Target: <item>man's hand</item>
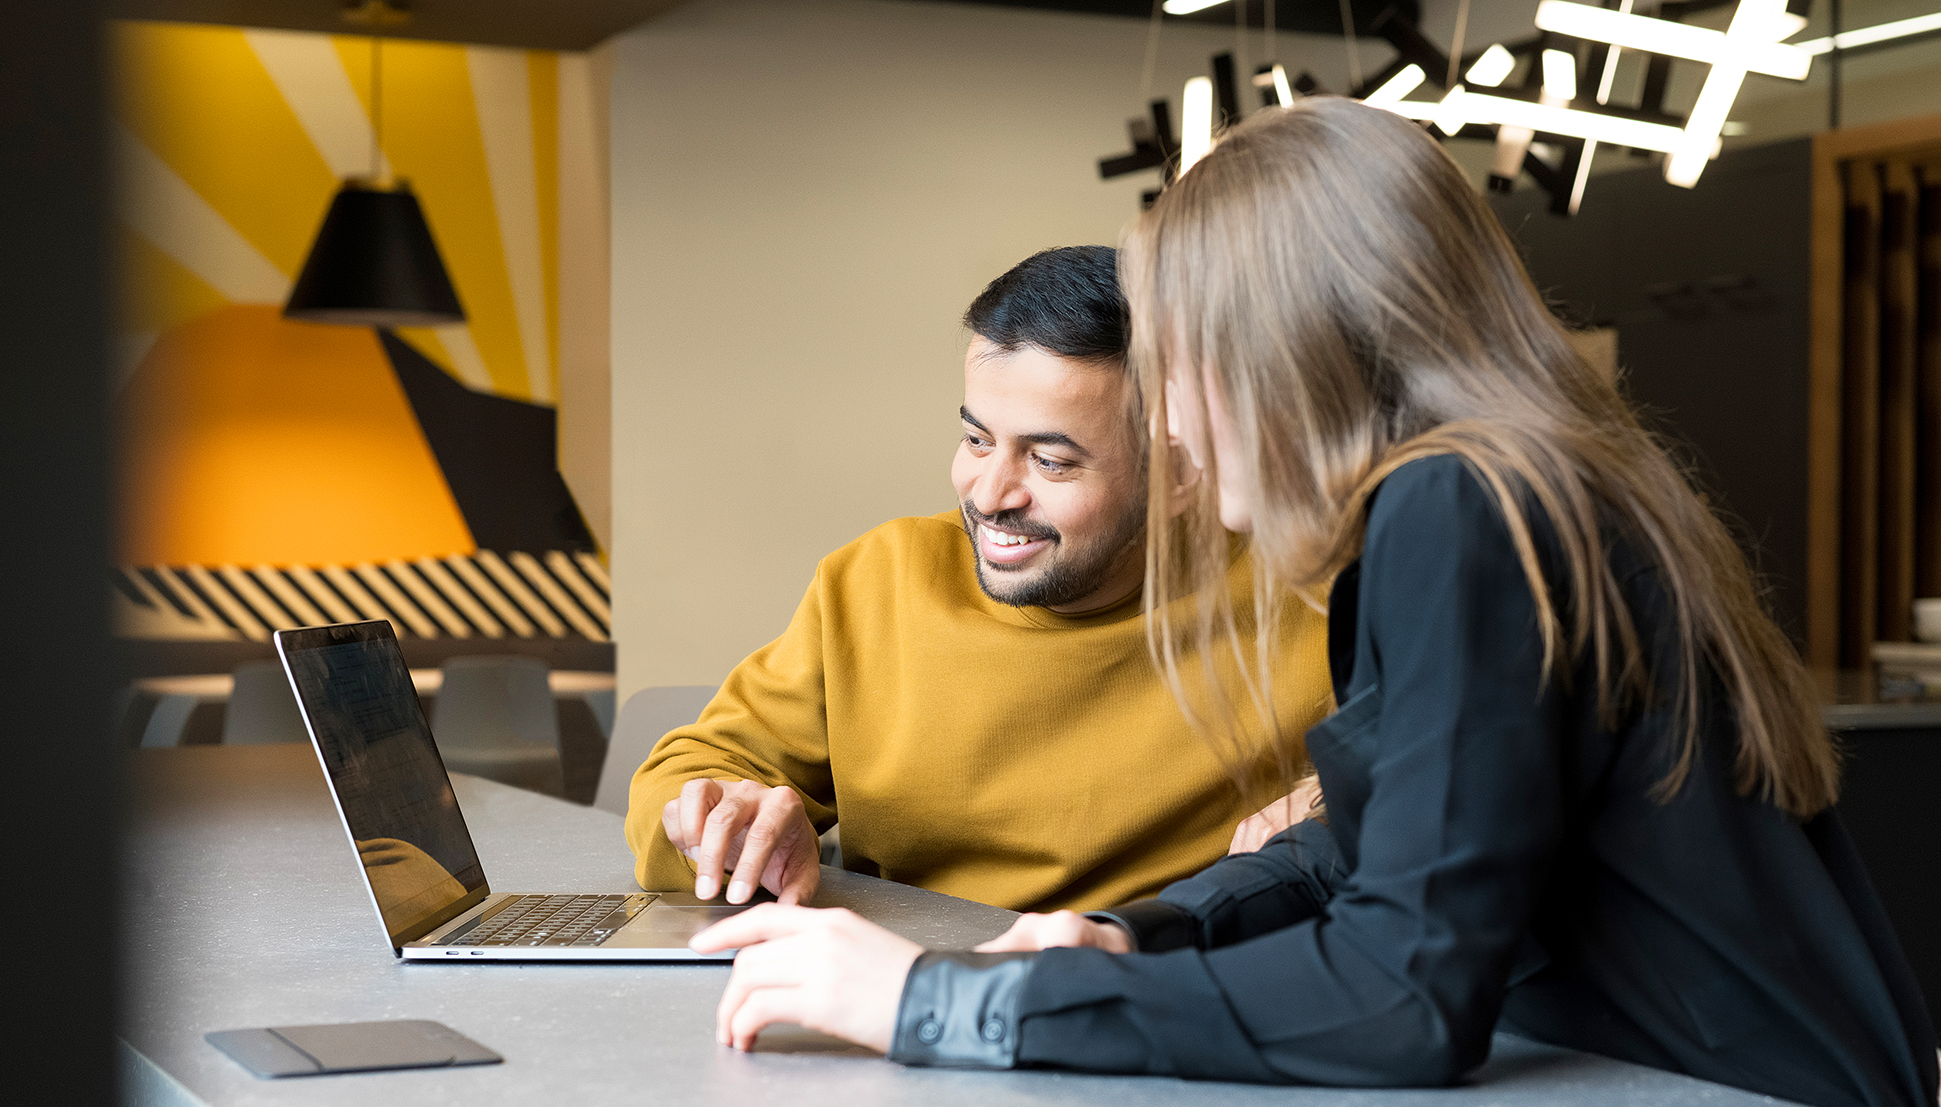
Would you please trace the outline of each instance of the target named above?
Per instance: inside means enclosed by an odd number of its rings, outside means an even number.
[[[808,903],[816,892],[820,877],[818,837],[797,793],[789,787],[767,787],[757,782],[696,779],[686,782],[679,798],[664,805],[663,828],[670,843],[698,866],[694,895],[705,900],[716,896],[726,871],[735,875],[726,892],[729,903],[747,903],[758,884],[775,894],[782,904]]]
[[[1090,947],[1117,953],[1133,952],[1129,936],[1118,926],[1094,921],[1072,911],[1064,910],[1048,914],[1028,913],[1021,916],[1005,934],[974,947],[976,952],[1036,951],[1056,947]]]
[[[1229,855],[1255,852],[1272,837],[1291,826],[1308,818],[1313,808],[1322,798],[1318,777],[1310,776],[1296,787],[1294,791],[1243,820],[1237,827],[1229,849]]]
[[[791,1023],[888,1053],[906,977],[923,948],[844,909],[821,910],[765,903],[704,929],[689,942],[691,948],[703,953],[740,948],[717,1014],[717,1041],[738,1050],[751,1051],[759,1031],[773,1023]]]

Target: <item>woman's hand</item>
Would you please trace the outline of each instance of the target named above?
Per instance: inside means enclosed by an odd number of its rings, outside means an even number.
[[[1129,936],[1118,926],[1094,921],[1072,911],[1065,910],[1046,914],[1028,913],[1021,916],[1005,934],[974,947],[976,952],[1036,951],[1056,947],[1091,947],[1117,953],[1133,952]]]
[[[1254,852],[1278,833],[1306,819],[1322,798],[1318,776],[1310,776],[1299,784],[1292,792],[1243,820],[1237,827],[1229,849],[1229,855]]]
[[[717,1012],[717,1042],[744,1051],[752,1050],[759,1031],[773,1023],[793,1023],[886,1053],[890,1047],[905,980],[922,947],[871,923],[845,909],[822,910],[766,903],[724,920],[694,936],[688,945],[700,953],[740,948]]]

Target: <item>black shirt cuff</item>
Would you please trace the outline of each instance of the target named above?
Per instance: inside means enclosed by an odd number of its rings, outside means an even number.
[[[1008,1068],[1015,1067],[1019,1038],[1016,1011],[1019,992],[1037,953],[979,953],[926,951],[915,961],[905,981],[888,1059],[905,1064],[954,1067]]]
[[[1085,918],[1117,925],[1129,935],[1135,952],[1163,952],[1178,948],[1197,947],[1200,927],[1197,919],[1185,910],[1157,899],[1144,899],[1107,910],[1086,913]]]

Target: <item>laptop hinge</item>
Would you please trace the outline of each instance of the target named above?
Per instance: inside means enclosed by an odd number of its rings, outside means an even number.
[[[488,898],[491,894],[488,884],[482,882],[478,887],[467,892],[464,897],[425,917],[391,936],[395,956],[402,957],[402,945],[419,940]]]

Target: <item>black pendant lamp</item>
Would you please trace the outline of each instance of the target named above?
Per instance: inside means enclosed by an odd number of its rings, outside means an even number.
[[[466,318],[418,201],[405,181],[380,179],[381,91],[381,38],[372,37],[372,171],[369,179],[346,178],[331,204],[282,314],[288,318],[311,322],[388,328],[463,323]],[[399,22],[406,13],[393,5],[369,0],[349,13],[375,24]]]
[[[283,312],[286,317],[303,321],[375,327],[434,326],[465,322],[465,316],[417,199],[402,180],[387,189],[353,178],[345,181],[332,202]]]

